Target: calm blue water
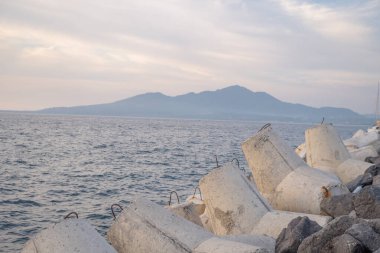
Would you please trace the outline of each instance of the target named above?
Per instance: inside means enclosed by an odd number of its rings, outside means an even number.
[[[168,200],[168,195],[171,190],[176,190],[183,200],[192,193],[200,178],[215,166],[215,154],[221,164],[237,157],[242,166],[247,168],[240,146],[242,142],[257,131],[264,123],[248,122],[160,119],[140,119],[103,117],[44,116],[0,113],[0,252],[18,252],[29,237],[54,222],[60,221],[70,211],[77,211],[80,217],[88,220],[103,236],[112,222],[110,207],[114,202],[125,206],[136,196],[141,196],[164,205]],[[276,123],[272,126],[292,146],[302,143],[304,138],[304,130],[311,125]],[[348,137],[361,126],[337,126],[342,138]]]

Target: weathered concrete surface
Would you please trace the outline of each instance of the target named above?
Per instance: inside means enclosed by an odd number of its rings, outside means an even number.
[[[361,148],[372,144],[375,142],[379,141],[379,133],[376,131],[374,131],[366,132],[362,130],[358,130],[353,136],[353,137],[344,141],[344,145],[357,148]]]
[[[177,252],[190,252],[204,241],[213,237],[213,235],[195,224],[180,217],[170,212],[164,208],[154,203],[144,199],[138,199],[120,213],[116,220],[107,233],[108,239],[117,251],[119,253],[135,253],[158,252],[166,253]]]
[[[305,165],[304,161],[296,155],[296,153],[273,131],[271,127],[267,127],[256,134],[247,140],[242,145],[242,149],[249,166],[252,171],[257,187],[264,196],[271,195],[275,192],[277,187],[287,175],[297,168]]]
[[[211,222],[214,233],[218,235],[239,234],[248,234],[252,229],[267,212],[272,210],[269,204],[261,196],[251,183],[242,172],[231,163],[219,168],[215,169],[201,179],[199,185],[202,192],[203,198],[206,205],[206,211]]]
[[[246,235],[233,235],[221,236],[222,239],[227,240],[234,241],[259,247],[262,248],[268,249],[269,251],[274,252],[275,250],[275,245],[276,241],[273,237],[262,235],[248,235],[244,234]]]
[[[42,231],[30,239],[23,248],[22,253],[64,253],[71,252],[86,253],[90,252],[97,253],[116,253],[115,249],[107,243],[105,239],[89,224],[85,220],[79,219],[67,219],[59,223],[53,225]]]
[[[294,151],[295,151],[295,152],[302,160],[306,161],[306,145],[307,144],[303,143],[301,144],[297,147],[296,147]]]
[[[373,165],[369,163],[357,160],[352,159],[348,159],[344,161],[336,168],[336,173],[339,173],[338,178],[339,176],[343,183],[345,183],[349,182],[354,179],[358,176],[365,173],[365,171]]]
[[[214,233],[211,222],[208,215],[207,209],[205,209],[205,211],[201,216],[200,214],[200,218],[202,223],[203,228],[212,233]]]
[[[200,226],[203,226],[200,216],[201,215],[200,210],[201,212],[202,208],[204,213],[205,206],[204,204],[202,205],[198,205],[191,202],[185,202],[185,203],[168,206],[166,208],[175,214],[184,218],[187,220],[192,222]]]
[[[376,157],[379,155],[376,149],[372,146],[365,146],[365,147],[354,149],[349,150],[349,152],[352,158],[357,160],[364,161],[369,157]]]
[[[171,211],[177,215],[182,217],[200,226],[203,226],[201,216],[205,211],[205,205],[202,199],[201,198],[200,194],[195,194],[190,196],[189,196],[184,203],[180,204],[175,204],[168,206],[166,206],[167,209]]]
[[[351,158],[351,157],[347,149],[344,145],[339,135],[333,126],[329,124],[322,124],[314,127],[310,128],[305,131],[305,141],[307,149],[307,159],[308,163],[311,167],[324,166],[328,167],[330,166],[334,167],[338,166],[341,162]]]
[[[275,209],[312,214],[321,214],[320,204],[323,199],[329,196],[341,195],[349,192],[346,186],[341,183],[337,177],[325,173],[319,170],[304,166],[296,169],[292,172],[277,186],[276,191],[270,198],[270,202]]]
[[[257,234],[264,234],[276,238],[284,227],[286,227],[291,220],[299,216],[307,216],[324,226],[331,218],[327,216],[323,216],[279,211],[274,211],[250,181],[241,172],[241,171],[232,164],[227,164],[222,167],[217,168],[212,171],[201,179],[200,185],[206,206],[207,211],[215,234],[220,235]]]
[[[315,169],[310,168],[283,140],[273,131],[271,127],[267,127],[243,143],[242,146],[243,151],[254,176],[257,187],[263,195],[275,209],[298,212],[320,214],[320,203],[325,195],[338,195],[348,192],[348,190],[335,175]]]
[[[255,226],[251,232],[251,234],[265,234],[277,238],[283,229],[287,227],[290,222],[294,219],[301,216],[306,217],[315,222],[322,227],[327,225],[327,223],[333,219],[329,216],[325,216],[309,214],[291,212],[281,211],[274,211],[269,212],[263,216],[261,220]]]
[[[201,215],[204,211],[205,207],[201,194],[193,194],[195,195],[191,195],[186,198],[186,202],[195,203],[193,204],[199,205],[200,209],[199,208],[199,212]]]
[[[347,149],[333,126],[329,124],[322,124],[311,128],[307,129],[305,133],[305,140],[307,152],[307,163],[312,167],[335,173],[342,181],[343,183],[347,183],[353,180],[360,175],[361,175],[372,165],[362,161],[352,159]]]
[[[270,252],[270,250],[262,248],[258,246],[249,245],[229,240],[223,240],[216,237],[199,226],[183,218],[172,213],[168,210],[154,203],[144,199],[137,199],[119,214],[116,220],[109,230],[107,235],[110,242],[114,246],[118,253],[147,253],[153,252],[162,253],[189,252],[199,253],[203,252],[216,253],[224,253],[228,249],[235,248],[234,252]]]
[[[307,217],[303,217],[299,216],[291,221],[286,228],[282,230],[276,241],[276,250],[275,248],[276,253],[296,253],[301,242],[306,238],[312,234],[318,231],[323,228],[316,223],[316,222],[311,220]]]
[[[241,243],[235,241],[225,240],[218,238],[214,237],[202,243],[196,248],[194,249],[193,253],[230,253],[234,252],[245,253],[267,253],[274,252],[267,249],[258,247],[247,244]]]

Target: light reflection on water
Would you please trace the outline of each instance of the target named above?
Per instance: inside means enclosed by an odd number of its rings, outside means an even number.
[[[141,196],[164,205],[168,200],[168,195],[171,190],[176,190],[183,199],[192,193],[200,178],[215,166],[215,154],[221,163],[237,158],[242,166],[247,168],[240,146],[242,142],[257,131],[264,123],[243,121],[217,121],[166,119],[143,119],[114,117],[52,116],[9,114],[1,113],[0,121],[0,252],[15,252],[20,250],[28,237],[54,222],[58,222],[70,211],[77,211],[80,217],[88,220],[103,236],[112,222],[110,207],[114,202],[125,205],[136,196]],[[273,127],[292,147],[303,142],[305,129],[311,126],[307,124],[274,123]],[[351,136],[360,126],[336,126],[343,139]]]

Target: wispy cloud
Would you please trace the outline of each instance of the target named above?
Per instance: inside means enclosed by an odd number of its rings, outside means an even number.
[[[367,39],[372,31],[371,27],[362,22],[357,18],[358,14],[350,8],[339,7],[334,9],[335,8],[328,7],[318,4],[293,0],[279,0],[280,4],[289,15],[299,18],[303,24],[307,25],[310,29],[314,29],[323,35],[337,39],[351,42],[354,41],[361,41]]]
[[[180,0],[155,1],[151,0],[139,1],[114,0],[110,1],[90,0],[76,1],[15,0],[0,2],[0,108],[11,108],[24,109],[58,105],[85,104],[116,100],[147,91],[161,91],[168,94],[179,94],[184,92],[218,88],[232,84],[239,83],[255,90],[266,91],[284,100],[309,104],[315,106],[327,105],[348,107],[361,112],[370,112],[373,106],[365,96],[371,97],[373,93],[368,87],[375,86],[379,74],[380,40],[380,1],[317,1],[281,0],[263,1],[227,0],[200,1]],[[338,92],[344,88],[345,92]]]

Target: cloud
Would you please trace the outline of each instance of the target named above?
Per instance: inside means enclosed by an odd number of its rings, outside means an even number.
[[[302,22],[323,35],[340,40],[349,41],[361,41],[366,39],[373,30],[361,22],[355,18],[356,13],[349,9],[339,8],[334,9],[318,4],[307,2],[302,2],[294,0],[279,0],[280,4],[289,15],[299,18]]]
[[[321,1],[317,2],[288,0],[256,1],[233,0],[229,1],[217,0],[204,1],[198,0],[135,1],[117,0],[108,1],[92,0],[74,1],[14,0],[0,2],[0,89],[0,108],[36,108],[59,105],[70,105],[94,103],[116,100],[147,91],[160,91],[171,95],[217,88],[238,83],[254,90],[268,92],[285,101],[302,102],[315,106],[331,105],[348,107],[361,112],[371,112],[373,105],[357,92],[360,87],[368,89],[369,85],[376,85],[380,68],[379,23],[380,1]],[[29,90],[27,100],[12,90]],[[332,94],[328,87],[337,92],[345,87],[345,94]],[[314,94],[319,95],[311,100],[306,98]],[[61,92],[53,93],[54,88]],[[44,98],[41,94],[50,94]]]

